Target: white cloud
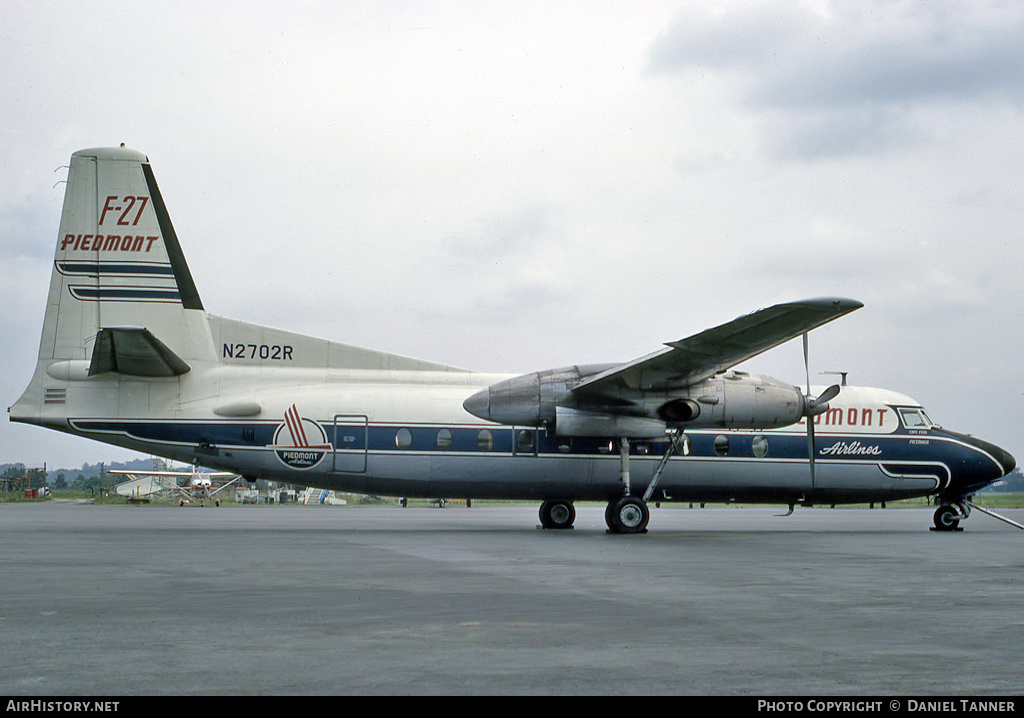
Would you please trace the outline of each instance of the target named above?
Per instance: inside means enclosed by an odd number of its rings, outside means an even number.
[[[31,374],[62,195],[60,166],[78,148],[124,142],[149,154],[205,304],[211,312],[473,368],[511,370],[633,358],[672,340],[777,301],[830,294],[860,298],[868,306],[814,338],[821,367],[851,370],[851,380],[893,387],[920,398],[945,422],[1021,451],[1015,432],[1023,389],[1012,368],[1022,340],[1019,227],[1024,208],[1021,13],[1015,4],[895,3],[854,6],[842,3],[307,3],[280,5],[9,3],[0,8],[3,128],[0,138],[0,244],[6,311],[0,331],[9,339],[1,387],[9,405]],[[11,460],[55,462],[59,445],[70,462],[102,460],[113,450],[27,427],[3,424],[0,441]],[[802,384],[799,346],[759,357],[756,368]]]
[[[797,1],[708,6],[684,13],[652,46],[651,67],[654,72],[699,75],[710,71],[738,86],[734,99],[754,114],[766,115],[763,130],[765,146],[783,157],[862,156],[889,152],[929,140],[931,123],[938,122],[950,108],[1004,101],[1019,106],[1024,97],[1024,58],[1018,50],[1024,23],[1024,8],[1004,3],[979,4],[902,2],[866,5],[832,4],[825,14]]]

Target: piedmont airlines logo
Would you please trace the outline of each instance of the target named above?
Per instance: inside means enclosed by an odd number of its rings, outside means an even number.
[[[332,448],[329,443],[327,434],[323,427],[314,420],[302,418],[294,403],[285,413],[283,423],[279,425],[275,433],[272,448],[283,463],[292,468],[302,470],[311,468],[319,463]]]
[[[842,441],[837,441],[832,445],[820,450],[819,455],[825,456],[830,455],[856,455],[879,456],[882,452],[880,446],[876,445],[864,445],[857,441],[848,442]]]

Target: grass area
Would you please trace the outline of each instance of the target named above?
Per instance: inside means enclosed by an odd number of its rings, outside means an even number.
[[[974,503],[987,508],[1024,508],[1024,493],[1018,492],[983,492],[976,495]]]
[[[16,494],[12,492],[5,498],[0,493],[0,503],[33,502],[56,500],[88,500],[95,504],[112,505],[125,505],[129,503],[125,497],[113,494],[104,497],[89,491],[53,490],[47,497],[34,499],[24,497],[20,492]],[[975,495],[973,502],[986,508],[1024,508],[1024,492],[997,492],[987,491]],[[399,505],[399,499],[389,497],[368,499],[362,496],[349,494],[344,496],[348,501],[347,507]],[[930,498],[921,498],[886,502],[886,508],[926,508],[934,506]],[[539,501],[507,501],[474,499],[473,506],[537,505]],[[221,507],[240,506],[248,507],[259,506],[265,507],[302,505],[293,503],[279,504],[243,504],[235,501],[232,496],[221,500]],[[423,499],[408,499],[409,507],[436,507],[436,503]],[[151,499],[150,505],[178,505],[178,498]],[[446,506],[453,508],[465,507],[465,500],[455,499],[446,501]],[[868,503],[867,504],[837,505],[836,508],[868,508]],[[665,502],[661,505],[667,508],[689,505],[686,501],[675,504]],[[603,502],[577,502],[578,505],[604,506]],[[708,503],[708,507],[720,506],[724,504]],[[192,505],[198,505],[198,501],[193,501]],[[211,506],[214,501],[207,501]]]
[[[1024,493],[1014,492],[982,492],[974,495],[972,503],[989,508],[1024,508]],[[935,505],[931,498],[920,497],[922,498],[909,499],[885,503],[887,508],[923,508]]]

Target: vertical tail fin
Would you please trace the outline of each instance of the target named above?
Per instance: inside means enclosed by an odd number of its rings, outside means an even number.
[[[196,361],[216,362],[210,330],[202,304],[145,154],[122,147],[80,150],[71,159],[35,374],[23,395],[9,410],[11,420],[60,424],[73,396],[106,397],[89,405],[96,412],[104,401],[125,408],[126,397],[149,396],[149,392],[130,389],[112,393],[87,380],[128,376],[143,380],[187,375]]]
[[[204,309],[165,207],[146,155],[123,147],[80,150],[72,154],[39,353],[39,360],[91,360],[102,330],[115,327],[144,328],[185,361],[207,355],[206,346],[197,346],[190,332],[187,311]]]

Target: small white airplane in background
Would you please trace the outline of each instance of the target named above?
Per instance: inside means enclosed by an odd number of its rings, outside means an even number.
[[[236,482],[241,477],[232,472],[203,471],[196,468],[191,471],[155,470],[146,471],[124,470],[110,470],[106,473],[129,476],[129,480],[150,477],[173,477],[176,482],[179,477],[188,477],[189,479],[185,486],[174,485],[167,488],[177,492],[182,495],[179,502],[182,507],[189,500],[198,499],[201,506],[205,506],[205,500],[213,499],[216,507],[220,505],[220,498],[213,498],[221,491]],[[225,478],[233,475],[235,478],[216,488],[213,487],[213,478]]]
[[[651,502],[743,502],[800,505],[883,502],[925,496],[935,500],[934,529],[952,532],[973,508],[972,495],[1015,469],[1015,459],[999,446],[936,426],[917,401],[892,391],[848,386],[804,387],[734,369],[740,362],[801,336],[807,364],[807,333],[863,306],[853,299],[825,298],[778,304],[671,343],[651,354],[625,363],[573,366],[515,376],[485,374],[223,318],[205,311],[147,157],[123,147],[81,150],[72,155],[35,373],[21,398],[9,410],[10,420],[29,423],[192,464],[211,466],[243,476],[363,494],[398,496],[536,500],[546,528],[572,528],[576,501],[607,501],[606,522],[611,533],[645,533]]]

